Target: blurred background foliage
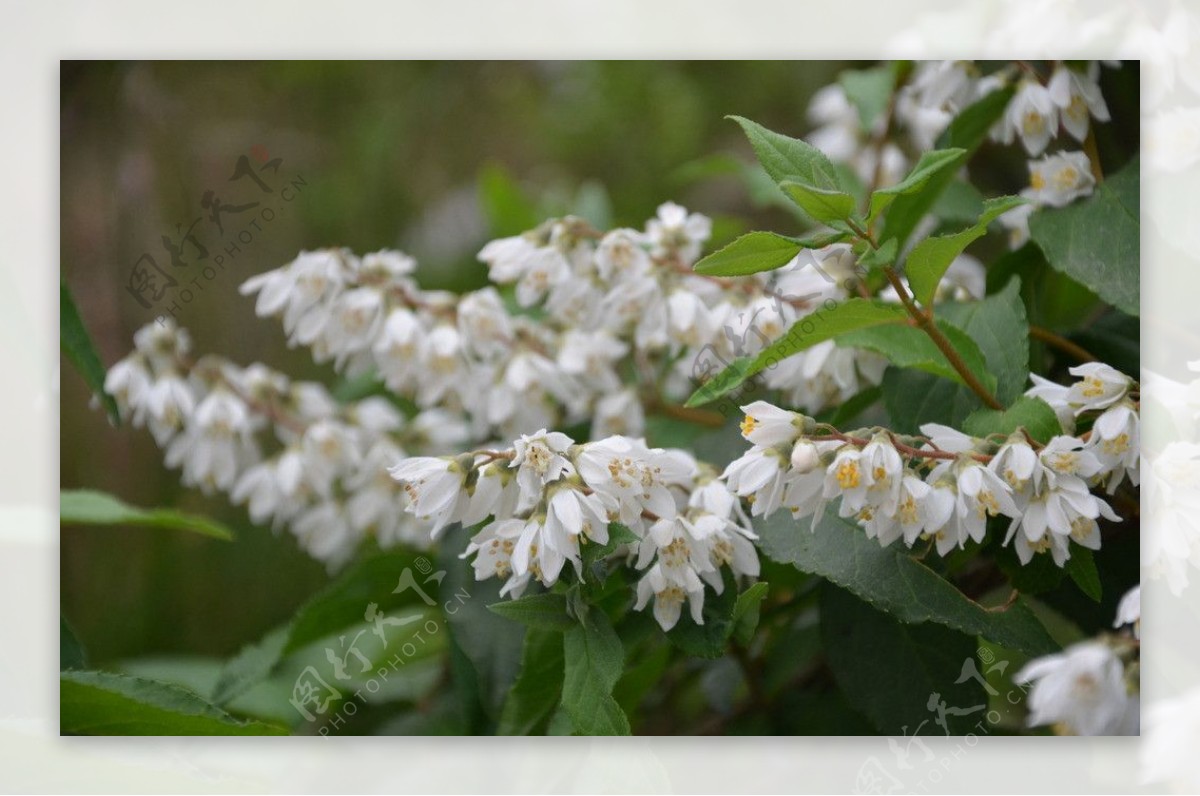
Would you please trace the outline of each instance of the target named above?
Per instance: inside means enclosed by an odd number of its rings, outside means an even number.
[[[314,366],[305,350],[289,351],[278,323],[258,319],[236,288],[248,276],[286,263],[301,250],[341,244],[362,253],[397,246],[419,258],[423,284],[462,291],[483,284],[485,271],[473,256],[490,237],[520,232],[550,214],[579,213],[600,226],[639,226],[670,198],[716,218],[714,238],[726,239],[749,227],[787,231],[795,220],[741,178],[751,159],[739,129],[722,117],[737,113],[794,136],[809,129],[803,114],[811,95],[850,63],[733,62],[63,63],[61,75],[61,268],[107,366],[130,350],[133,333],[172,303],[145,310],[125,288],[131,267],[146,252],[169,270],[160,241],[203,215],[202,196],[209,189],[229,204],[263,198],[247,180],[228,182],[239,156],[282,158],[277,177],[265,172],[266,181],[303,178],[303,188],[252,236],[176,314],[193,335],[196,350],[269,363],[296,377],[335,381],[331,368]],[[141,506],[171,506],[219,518],[239,531],[234,544],[150,529],[64,527],[61,539],[61,609],[87,648],[91,665],[108,668],[133,658],[176,655],[226,657],[291,616],[299,604],[329,579],[322,567],[297,550],[290,538],[250,524],[243,510],[181,487],[147,432],[109,426],[102,412],[90,408],[83,379],[69,366],[62,368],[61,486],[102,489]],[[226,216],[226,240],[246,226]],[[201,275],[194,264],[182,272],[181,284]],[[216,231],[201,240],[218,255]]]

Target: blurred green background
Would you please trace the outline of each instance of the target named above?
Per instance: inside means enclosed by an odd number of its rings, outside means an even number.
[[[795,136],[809,129],[803,115],[811,94],[849,64],[840,62],[701,62],[117,63],[63,62],[61,72],[61,268],[107,366],[129,352],[134,331],[156,317],[125,290],[131,267],[144,252],[170,271],[160,240],[205,214],[200,202],[208,189],[230,205],[262,200],[279,211],[240,251],[177,312],[199,351],[222,354],[242,363],[264,361],[296,377],[335,381],[332,369],[314,366],[305,350],[288,350],[279,324],[253,316],[253,303],[236,292],[245,277],[287,263],[299,250],[340,244],[361,252],[396,246],[418,257],[426,286],[465,289],[482,283],[485,271],[473,256],[489,237],[517,232],[540,213],[577,212],[604,226],[640,226],[668,198],[717,218],[716,237],[727,237],[746,224],[785,231],[793,222],[777,208],[755,206],[721,152],[749,162],[748,147],[726,114],[740,114]],[[232,545],[162,530],[63,527],[61,542],[61,607],[98,667],[134,657],[180,654],[227,656],[285,619],[329,578],[322,567],[298,551],[288,535],[251,525],[242,510],[179,486],[147,431],[109,427],[102,412],[88,408],[89,394],[76,371],[62,367],[61,486],[103,489],[136,505],[177,507],[218,517],[240,532]],[[247,179],[228,181],[242,154],[257,168],[266,159],[283,158],[278,171],[261,173],[268,185],[301,178],[305,184],[288,204],[268,199]],[[220,238],[205,216],[195,232],[216,256]],[[244,228],[249,214],[224,216],[227,241]],[[195,264],[179,272],[182,283],[201,276]]]

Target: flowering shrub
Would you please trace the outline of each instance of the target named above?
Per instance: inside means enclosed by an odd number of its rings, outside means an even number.
[[[1113,602],[1136,583],[1122,562],[1136,546],[1140,395],[1135,362],[1101,362],[1100,321],[1118,339],[1137,310],[1137,162],[1116,151],[1119,171],[1103,175],[1094,124],[1110,122],[1097,63],[1013,64],[985,73],[972,62],[898,63],[848,73],[813,98],[807,142],[735,116],[767,175],[808,233],[752,232],[713,248],[711,220],[667,201],[641,229],[598,230],[578,217],[559,218],[482,248],[490,285],[462,296],[420,287],[413,259],[399,252],[312,251],[243,283],[259,317],[278,319],[290,342],[372,390],[349,401],[266,366],[192,352],[188,332],[163,318],[137,332],[134,352],[108,369],[103,388],[134,427],[146,426],[187,487],[224,493],[258,524],[285,531],[338,578],[288,629],[232,660],[211,698],[225,706],[259,681],[288,672],[287,661],[330,637],[324,700],[304,674],[290,688],[299,731],[336,731],[355,698],[337,688],[389,665],[344,641],[356,624],[371,626],[387,648],[386,621],[445,623],[451,638],[438,653],[445,676],[415,687],[417,712],[430,710],[452,683],[476,717],[458,716],[458,731],[614,733],[743,730],[762,732],[963,732],[996,691],[977,671],[977,654],[1029,662],[998,674],[1030,687],[1028,723],[1087,735],[1137,732],[1137,591],[1121,602],[1115,633],[1101,633],[1078,599]],[[1019,193],[986,199],[970,179],[976,157],[1018,149],[1033,158]],[[771,705],[799,701],[847,716],[836,728],[770,717]],[[1038,325],[1041,290],[1084,295],[1056,332]],[[490,609],[455,619],[448,583]]]

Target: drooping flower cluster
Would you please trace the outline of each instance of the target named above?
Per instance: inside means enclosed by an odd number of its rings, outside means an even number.
[[[737,500],[711,469],[683,451],[648,448],[643,440],[619,435],[578,445],[565,434],[543,430],[518,438],[509,449],[479,451],[458,456],[408,458],[389,470],[408,495],[408,511],[432,525],[434,535],[453,522],[470,526],[484,522],[461,557],[472,557],[477,580],[502,578],[501,594],[519,598],[533,581],[550,588],[571,572],[579,580],[585,578],[584,553],[588,546],[599,546],[606,560],[623,562],[639,572],[636,609],[644,608],[653,600],[653,613],[664,630],[677,624],[685,601],[695,623],[702,624],[705,583],[719,594],[724,589],[723,567],[736,576],[757,576],[760,568],[749,523]],[[618,523],[633,533],[631,540],[610,544],[610,523]]]
[[[783,507],[798,519],[812,516],[814,528],[829,501],[838,500],[838,516],[852,520],[885,547],[901,539],[910,548],[920,539],[930,539],[941,556],[985,538],[988,517],[1003,516],[1010,520],[1004,544],[1012,544],[1021,562],[1028,564],[1036,553],[1049,552],[1056,564],[1063,567],[1071,554],[1071,542],[1096,551],[1102,544],[1097,519],[1119,520],[1107,502],[1090,491],[1103,485],[1111,495],[1125,478],[1137,484],[1139,420],[1134,381],[1105,365],[1093,362],[1070,370],[1082,379],[1068,388],[1038,379],[1029,394],[1046,400],[1059,415],[1065,432],[1040,445],[1020,430],[1001,443],[973,437],[936,423],[922,426],[923,439],[897,436],[881,428],[846,434],[760,400],[744,407],[743,435],[753,446],[722,474],[733,493],[750,501],[752,516],[766,516]],[[1091,429],[1080,437],[1072,436],[1077,421],[1092,420]]]
[[[1040,657],[1027,663],[1014,677],[1015,683],[1033,683],[1029,698],[1028,726],[1056,725],[1074,735],[1137,735],[1140,723],[1140,700],[1136,670],[1139,647],[1140,586],[1132,589],[1121,600],[1114,623],[1115,628],[1131,627],[1132,636],[1113,636],[1084,641],[1072,645],[1060,653]]]
[[[428,533],[404,508],[404,495],[385,469],[410,451],[440,453],[459,448],[467,439],[470,429],[452,414],[433,408],[406,419],[389,401],[378,396],[340,405],[320,383],[296,382],[258,363],[242,368],[224,359],[208,355],[192,362],[188,332],[168,322],[148,325],[135,335],[135,351],[109,369],[105,387],[134,426],[147,426],[164,452],[167,465],[181,468],[183,482],[207,493],[218,491],[247,506],[252,521],[288,527],[304,550],[333,567],[345,562],[368,536],[385,548],[400,542],[420,546],[428,545]]]
[[[1109,122],[1110,114],[1099,87],[1099,61],[1080,65],[1057,62],[1048,78],[1020,65],[984,75],[972,61],[930,61],[917,64],[895,97],[892,135],[884,136],[890,121],[882,115],[864,130],[858,109],[851,103],[841,83],[819,89],[809,105],[809,119],[817,127],[806,139],[836,162],[847,163],[864,184],[884,187],[900,181],[920,153],[931,149],[954,118],[970,104],[1007,85],[1015,89],[1003,115],[990,132],[992,140],[1009,146],[1019,141],[1029,157],[1030,184],[1021,194],[1032,201],[1005,213],[1000,222],[1009,228],[1014,249],[1028,239],[1028,216],[1041,206],[1061,207],[1092,192],[1095,182],[1088,156],[1080,150],[1064,150],[1047,154],[1047,149],[1062,131],[1079,144],[1087,139],[1092,121]],[[907,141],[894,133],[906,133]]]
[[[735,281],[699,276],[691,270],[711,230],[709,219],[667,202],[642,230],[617,229],[603,234],[576,217],[550,221],[524,234],[487,243],[479,254],[493,285],[460,296],[421,289],[413,277],[415,261],[395,251],[358,256],[342,249],[305,252],[288,265],[247,280],[242,292],[257,294],[257,314],[280,319],[292,345],[310,346],[317,361],[330,361],[351,376],[374,370],[393,392],[410,398],[422,407],[441,406],[467,415],[476,440],[511,439],[536,428],[569,425],[592,418],[592,437],[641,434],[645,398],[683,400],[700,380],[739,356],[757,353],[827,299],[842,299],[854,282],[854,258],[845,244],[805,253],[792,264],[772,273]],[[797,403],[812,411],[879,381],[883,361],[872,353],[837,349],[831,342],[788,363],[788,369],[772,375],[774,386],[794,391]],[[640,378],[642,393],[626,387],[631,374]]]

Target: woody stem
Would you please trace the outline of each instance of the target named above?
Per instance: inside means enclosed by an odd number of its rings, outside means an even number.
[[[953,345],[937,326],[931,312],[918,308],[905,286],[900,280],[893,267],[885,266],[882,270],[907,311],[919,328],[927,334],[970,389],[978,395],[985,405],[994,410],[1004,410],[1003,405],[997,400],[965,363]]]

